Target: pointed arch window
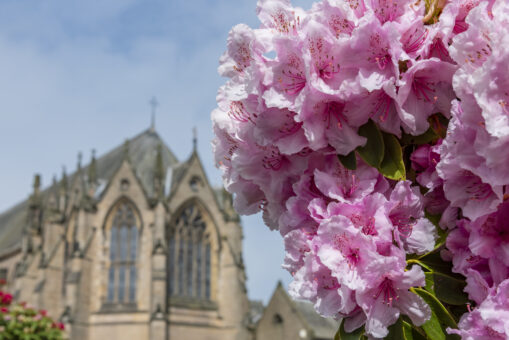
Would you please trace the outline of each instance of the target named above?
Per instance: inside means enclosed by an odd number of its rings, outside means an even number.
[[[184,208],[176,220],[168,241],[168,296],[196,300],[211,300],[211,266],[212,246],[210,233],[201,211],[196,205],[192,204]]]
[[[138,230],[137,221],[132,207],[127,203],[121,203],[114,214],[114,216],[109,233],[109,263],[108,276],[107,299],[107,303],[117,303],[122,304],[135,303],[136,299],[136,287],[137,269],[136,265],[138,242]]]

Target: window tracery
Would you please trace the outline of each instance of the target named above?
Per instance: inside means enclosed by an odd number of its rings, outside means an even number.
[[[107,299],[107,303],[134,303],[136,299],[136,286],[137,270],[136,265],[138,242],[138,229],[133,208],[125,202],[120,204],[115,213],[109,233],[109,265],[108,276]]]
[[[197,300],[211,300],[211,255],[212,249],[210,233],[201,211],[196,205],[192,204],[184,208],[176,220],[168,241],[168,297],[180,297]]]

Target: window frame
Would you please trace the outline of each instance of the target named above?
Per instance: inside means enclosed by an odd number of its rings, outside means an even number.
[[[105,281],[105,291],[102,301],[102,309],[107,311],[120,309],[121,310],[131,309],[136,310],[139,287],[139,263],[142,228],[142,223],[139,212],[135,204],[127,198],[122,198],[116,202],[110,210],[107,216],[103,234],[104,246],[105,269],[104,273]],[[120,285],[120,274],[123,268],[124,272],[124,278],[122,288]],[[125,245],[122,245],[122,241],[125,241]],[[134,279],[131,277],[134,273]],[[110,280],[113,276],[113,282]]]
[[[177,211],[174,218],[167,231],[166,237],[168,246],[167,259],[167,290],[168,306],[178,306],[190,308],[211,309],[216,309],[214,292],[213,267],[217,260],[217,235],[216,228],[208,212],[197,202],[193,200],[184,204]],[[189,295],[189,249],[192,249],[191,288],[192,293]],[[206,249],[210,250],[207,275],[207,259]]]

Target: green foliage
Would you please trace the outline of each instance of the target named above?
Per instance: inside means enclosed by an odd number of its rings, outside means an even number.
[[[437,316],[434,311],[432,311],[430,320],[429,320],[424,324],[421,327],[425,332],[428,338],[434,340],[445,340],[446,336],[441,326]]]
[[[46,315],[46,311],[37,311],[28,307],[24,304],[12,304],[9,302],[0,304],[0,340],[59,340],[63,339],[63,325],[54,321],[53,319]]]
[[[469,297],[463,291],[466,285],[465,278],[452,272],[452,263],[441,260],[440,251],[444,248],[448,233],[439,226],[441,215],[434,215],[426,212],[425,217],[435,225],[438,236],[435,247],[431,252],[421,255],[407,255],[407,266],[417,265],[421,266],[425,275],[425,287],[411,287],[412,292],[421,297],[429,305],[431,312],[431,318],[425,323],[419,327],[415,326],[407,316],[402,315],[395,324],[389,327],[389,333],[386,339],[418,340],[442,340],[459,339],[458,335],[451,335],[446,332],[447,328],[457,328],[458,317],[465,312]],[[426,132],[418,136],[414,136],[403,133],[400,139],[393,135],[380,131],[376,123],[371,120],[359,128],[359,134],[367,139],[366,144],[355,151],[366,163],[375,168],[388,179],[395,180],[406,180],[407,176],[415,185],[415,173],[411,167],[410,156],[418,145],[435,143],[439,138],[444,138],[448,120],[440,114],[434,114],[428,120],[430,127]],[[367,338],[364,334],[364,326],[351,333],[345,332],[342,322],[333,340],[361,340]],[[354,170],[357,166],[355,153],[353,152],[345,156],[338,156],[339,160],[346,168]],[[421,188],[422,193],[426,192],[427,188]]]
[[[400,317],[397,322],[389,327],[389,333],[385,339],[388,340],[413,340],[412,327],[409,323],[405,321]]]
[[[411,288],[411,291],[420,296],[430,307],[432,314],[431,319],[421,326],[431,340],[452,339],[456,336],[447,335],[446,329],[449,327],[452,328],[457,328],[457,323],[450,311],[439,301],[435,295],[421,288]]]
[[[406,180],[406,173],[402,148],[397,138],[393,135],[380,131],[377,125],[371,119],[358,129],[358,134],[368,139],[365,145],[356,149],[356,151],[365,162],[371,166],[376,168],[386,177],[393,180]],[[356,169],[355,157],[352,153],[346,156],[338,156],[342,164],[349,169]]]
[[[351,170],[355,170],[357,167],[357,163],[356,158],[355,151],[353,151],[348,154],[349,155],[344,156],[342,155],[338,155],[338,158],[344,167]]]
[[[467,294],[463,292],[466,285],[465,280],[456,276],[448,275],[441,273],[437,272],[433,273],[434,281],[434,290],[437,298],[442,301],[450,305],[466,305],[468,302],[468,298]]]
[[[375,123],[371,120],[367,121],[369,122],[359,128],[358,134],[368,139],[365,145],[356,149],[357,152],[362,159],[368,164],[376,168],[378,168],[381,163],[383,159],[384,153],[384,143],[382,135],[379,129]]]
[[[421,145],[431,143],[436,141],[440,136],[430,127],[426,132],[420,135],[416,136],[415,136],[408,134],[403,133],[401,140],[401,144],[404,145]]]
[[[397,139],[394,135],[383,133],[384,150],[384,154],[383,159],[379,167],[379,171],[386,177],[390,179],[397,180],[405,180],[406,178],[405,166],[403,160],[402,153],[402,149]]]

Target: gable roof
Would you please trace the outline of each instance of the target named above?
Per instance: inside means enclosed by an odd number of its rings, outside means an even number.
[[[128,140],[128,156],[130,163],[146,194],[150,197],[154,194],[153,182],[154,178],[157,153],[159,145],[161,145],[163,167],[166,169],[177,166],[179,163],[177,159],[154,129],[149,129]],[[27,215],[29,199],[19,203],[1,214],[0,215],[0,254],[7,252],[15,248],[20,246],[23,230],[27,220]],[[125,158],[125,145],[121,144],[100,157],[96,161],[97,177],[99,184],[98,195],[104,189],[119,168]],[[86,185],[88,169],[89,165],[82,168],[80,172],[77,171],[70,175],[68,179],[70,184],[75,183],[80,173],[83,185]],[[56,188],[54,183],[53,185],[45,189],[41,194],[43,198]]]
[[[325,318],[319,315],[315,310],[313,304],[307,301],[295,301],[294,299],[293,303],[303,317],[314,332],[314,336],[313,339],[332,339],[336,333],[339,323],[333,319],[329,318]]]
[[[319,315],[315,310],[313,304],[307,301],[295,300],[290,297],[280,281],[279,281],[269,303],[269,305],[276,294],[281,294],[292,308],[296,311],[298,316],[306,325],[309,329],[313,331],[313,340],[328,340],[333,338],[338,329],[339,322],[331,318],[325,318]]]

